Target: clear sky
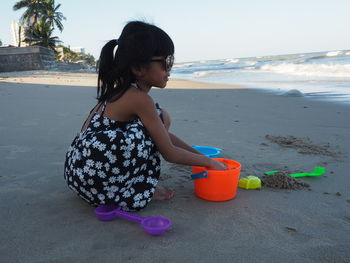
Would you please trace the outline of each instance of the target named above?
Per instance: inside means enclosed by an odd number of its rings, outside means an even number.
[[[56,3],[61,3],[61,11],[68,18],[64,23],[64,32],[55,34],[68,46],[81,46],[97,58],[102,46],[110,39],[117,38],[126,22],[131,20],[140,19],[153,23],[167,32],[175,42],[175,56],[177,62],[212,59],[216,59],[272,55],[350,49],[350,0],[201,0],[97,0],[56,0]],[[0,0],[0,38],[4,44],[12,44],[10,28],[11,20],[18,19],[24,11],[13,12],[12,7],[16,1],[6,0]]]

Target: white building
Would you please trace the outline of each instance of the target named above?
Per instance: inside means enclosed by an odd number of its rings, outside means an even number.
[[[70,50],[74,51],[72,52],[80,53],[84,53],[85,55],[85,48],[81,47],[70,47]]]
[[[19,47],[19,46],[22,47],[28,46],[28,45],[25,41],[24,43],[25,35],[24,28],[23,24],[18,23],[17,21],[13,20],[11,24],[11,28],[12,40],[14,46]]]
[[[55,49],[58,55],[58,59],[61,61],[65,60],[64,59],[64,51],[63,47],[55,47]]]

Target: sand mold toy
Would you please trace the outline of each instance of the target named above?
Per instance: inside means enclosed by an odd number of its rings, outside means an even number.
[[[239,187],[245,189],[254,189],[261,188],[261,181],[259,177],[255,176],[248,176],[239,180]]]

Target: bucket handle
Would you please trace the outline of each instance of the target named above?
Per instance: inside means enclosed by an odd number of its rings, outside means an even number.
[[[208,172],[206,171],[202,171],[202,172],[194,174],[191,175],[192,180],[204,178],[207,178],[208,176]]]

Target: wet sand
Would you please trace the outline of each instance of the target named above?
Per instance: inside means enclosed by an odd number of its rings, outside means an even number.
[[[190,167],[163,162],[160,185],[171,187],[177,192],[173,200],[167,201],[155,201],[138,214],[145,216],[157,215],[170,218],[173,222],[172,228],[160,237],[149,236],[137,224],[117,219],[110,222],[100,222],[95,218],[92,208],[77,197],[68,188],[63,178],[63,165],[65,152],[81,126],[88,112],[95,103],[96,89],[96,75],[91,73],[43,72],[0,73],[0,159],[0,187],[1,209],[0,262],[7,262],[283,262],[349,262],[350,224],[350,162],[349,158],[350,140],[350,107],[333,103],[314,101],[301,97],[281,96],[254,89],[198,83],[180,80],[171,80],[165,90],[154,89],[151,93],[155,100],[170,113],[172,120],[171,131],[190,144],[211,146],[223,149],[222,157],[236,160],[242,164],[241,178],[248,175],[263,176],[264,172],[274,170],[287,170],[291,172],[311,172],[314,166],[326,166],[325,176],[300,178],[311,187],[300,190],[273,189],[265,187],[260,190],[238,189],[237,195],[233,200],[225,202],[210,202],[197,198],[194,193]]]

